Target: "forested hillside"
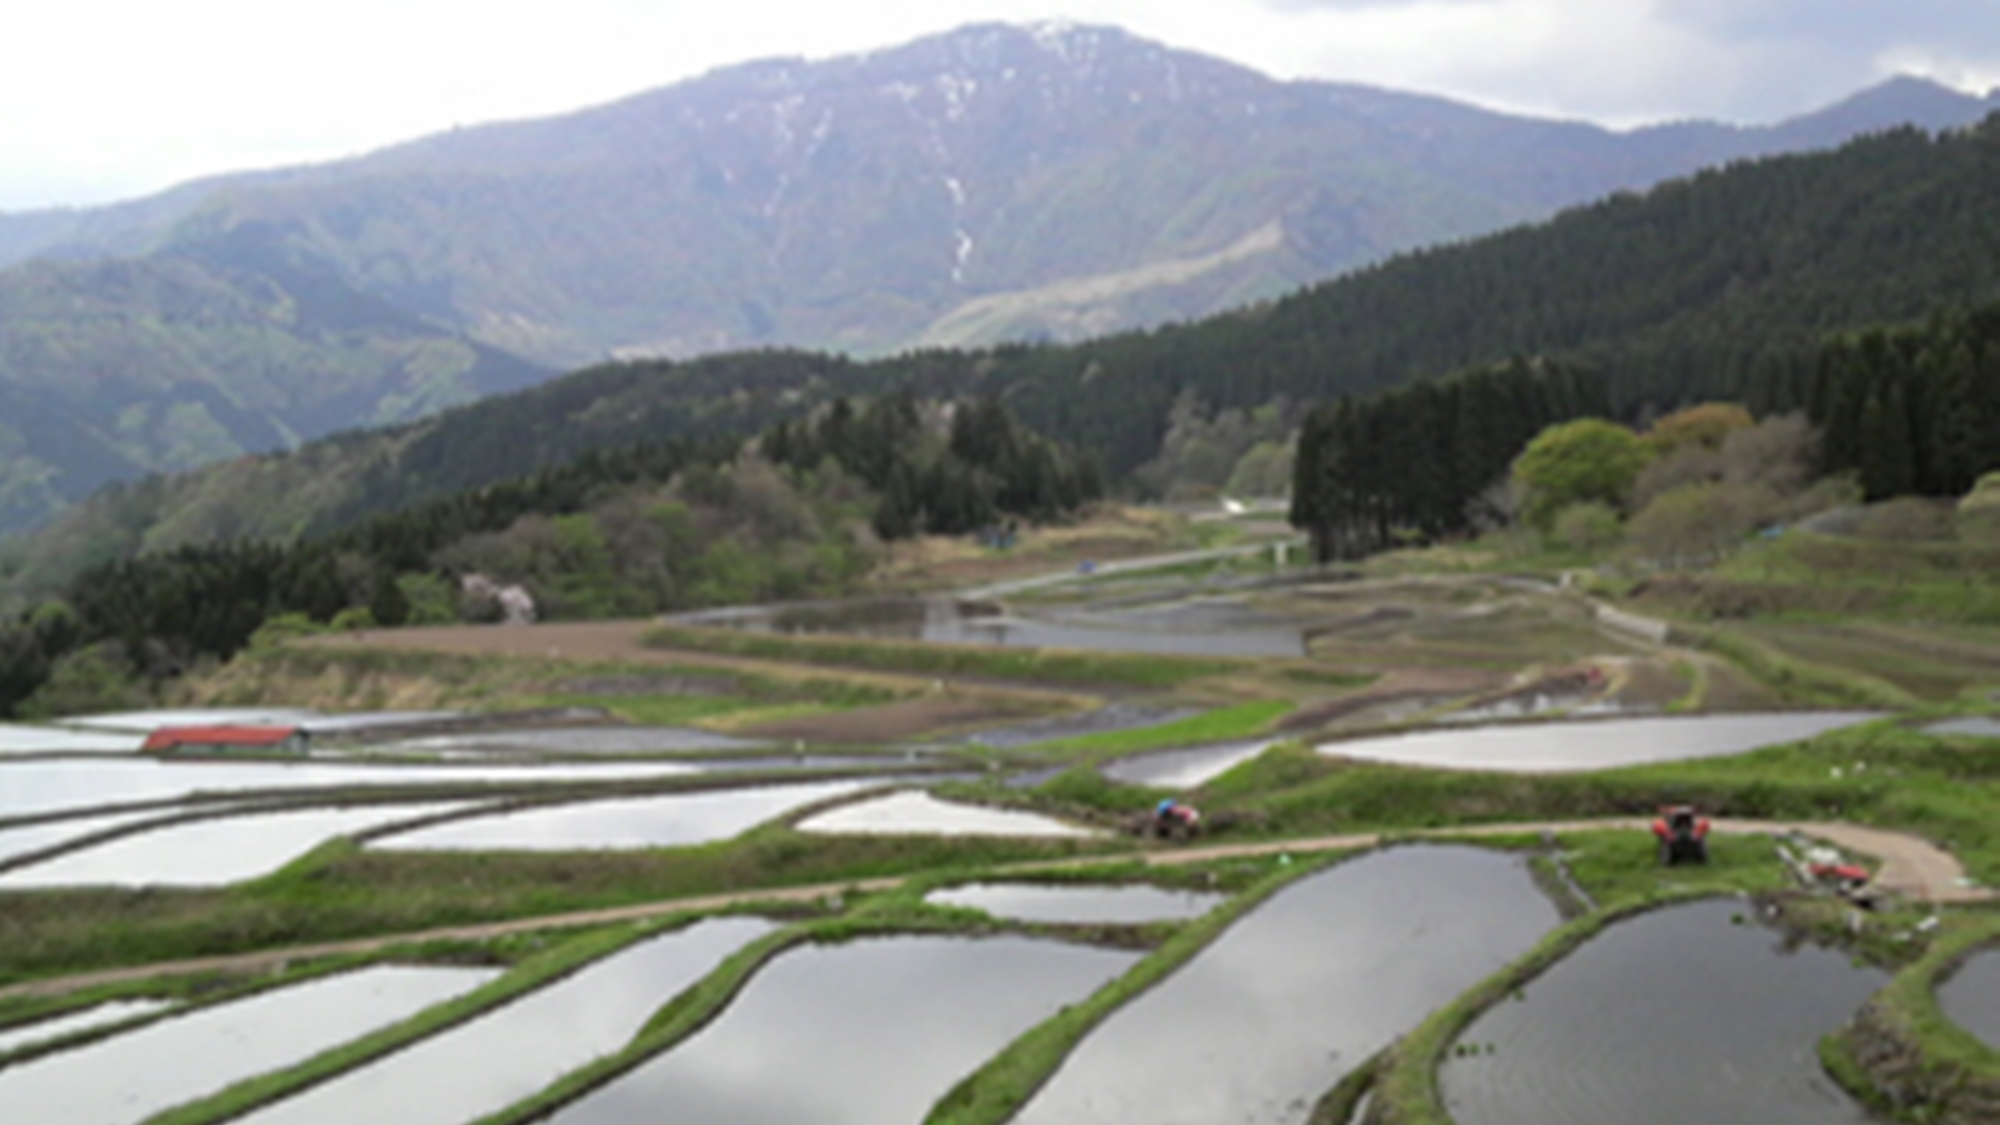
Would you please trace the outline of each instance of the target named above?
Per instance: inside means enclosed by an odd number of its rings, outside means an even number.
[[[37,524],[106,483],[152,472],[177,472],[248,453],[284,448],[360,424],[382,425],[419,417],[454,404],[523,388],[548,377],[549,372],[431,323],[348,285],[322,264],[293,255],[247,226],[229,236],[134,260],[37,262],[0,273],[0,532]]]
[[[1255,405],[1282,396],[1304,401],[1365,392],[1517,356],[1545,356],[1583,364],[1607,376],[1612,409],[1626,415],[1714,397],[1799,405],[1827,333],[1925,317],[1938,307],[2000,298],[2000,119],[1939,138],[1904,129],[1855,142],[1837,152],[1744,164],[1575,210],[1545,224],[1409,256],[1271,304],[1193,325],[1123,336],[1067,348],[1001,350],[979,384],[1003,394],[1025,422],[1100,453],[1115,479],[1156,453],[1162,421],[1177,396],[1190,390],[1214,407]]]
[[[913,348],[1081,339],[1237,309],[1410,249],[1468,238],[1730,160],[1815,149],[1900,122],[1942,130],[1971,124],[1994,103],[1915,78],[1893,79],[1816,113],[1765,127],[1689,122],[1627,131],[1514,116],[1436,98],[1346,84],[1285,81],[1103,27],[978,25],[861,56],[748,63],[559,118],[470,126],[346,160],[213,178],[116,206],[0,218],[0,532],[41,524],[103,483],[283,448],[351,427],[391,424],[605,358],[685,357],[756,348],[823,349],[873,357]],[[1570,343],[1499,339],[1388,360],[1387,380]],[[1137,465],[1175,393],[1149,393],[1124,430],[1102,434],[1114,472]],[[1284,373],[1252,371],[1251,393],[1280,385],[1295,399],[1323,393]],[[1147,381],[1215,382],[1149,356],[1135,360]],[[1047,396],[1066,399],[1083,372],[1058,356]],[[1263,367],[1292,360],[1245,350],[1256,339],[1226,338],[1220,346]],[[1018,381],[1009,362],[986,391]],[[1103,364],[1131,366],[1111,347]]]
[[[283,527],[265,522],[266,505],[230,503],[227,493],[268,498],[296,462],[285,457],[234,465],[188,482],[130,488],[94,503],[89,517],[64,523],[14,565],[15,574],[46,586],[87,563],[220,535],[281,536],[336,529],[358,518],[555,465],[581,452],[708,432],[745,435],[842,394],[879,394],[907,384],[924,396],[999,398],[1029,428],[1094,455],[1109,487],[1160,487],[1159,474],[1145,473],[1176,425],[1218,413],[1326,401],[1530,356],[1599,374],[1609,412],[1628,419],[1707,399],[1742,400],[1761,410],[1806,406],[1824,337],[1922,318],[1937,309],[2000,300],[2000,122],[1937,137],[1908,129],[1881,134],[1830,153],[1753,162],[1579,209],[1542,225],[1418,254],[1274,302],[1192,324],[1077,344],[929,351],[869,362],[796,352],[750,352],[698,361],[603,365],[518,395],[488,400],[389,435],[345,438],[304,451],[326,467],[308,510],[289,509]]]
[[[229,658],[264,628],[309,629],[335,622],[385,624],[489,619],[504,612],[497,590],[516,586],[537,616],[560,618],[635,616],[696,607],[849,593],[876,563],[883,542],[921,534],[1064,518],[1099,495],[1095,474],[1077,454],[1021,429],[996,401],[936,402],[901,394],[867,403],[838,398],[809,419],[775,428],[758,441],[679,441],[588,452],[556,467],[358,521],[339,532],[287,542],[230,541],[181,547],[102,563],[63,583],[58,594],[0,624],[0,715],[142,706],[168,681],[203,662]]]
[[[1291,520],[1312,535],[1317,558],[1354,558],[1410,538],[1434,539],[1468,530],[1524,497],[1499,493],[1536,475],[1536,442],[1573,442],[1568,449],[1542,453],[1569,484],[1529,500],[1523,516],[1547,529],[1570,504],[1598,505],[1607,521],[1630,515],[1635,538],[1678,544],[1698,541],[1720,552],[1749,529],[1804,514],[1793,502],[1813,475],[1841,483],[1825,495],[1874,500],[1914,496],[1958,499],[2000,466],[2000,304],[1945,309],[1921,325],[1869,329],[1830,338],[1820,348],[1803,387],[1749,385],[1766,400],[1794,410],[1757,426],[1745,408],[1697,406],[1655,423],[1645,442],[1627,435],[1623,450],[1582,445],[1614,430],[1603,377],[1524,363],[1337,400],[1309,413],[1298,441]],[[1550,425],[1572,419],[1596,419],[1604,427],[1551,438]]]

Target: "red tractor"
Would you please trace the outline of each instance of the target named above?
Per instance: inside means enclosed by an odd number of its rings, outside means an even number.
[[[1660,862],[1664,865],[1671,866],[1690,863],[1705,864],[1708,860],[1707,838],[1711,825],[1708,819],[1700,816],[1693,806],[1681,805],[1662,809],[1660,816],[1652,822],[1651,829],[1657,840]]]

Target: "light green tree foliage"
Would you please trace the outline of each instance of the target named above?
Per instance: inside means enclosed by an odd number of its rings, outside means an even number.
[[[628,488],[600,495],[585,511],[556,516],[527,515],[502,531],[469,536],[440,551],[433,560],[443,571],[484,575],[497,583],[526,585],[541,616],[554,619],[633,616],[694,606],[839,594],[853,587],[875,562],[881,546],[866,529],[868,496],[855,480],[831,464],[809,471],[787,470],[749,453],[724,466],[694,468],[670,484]],[[425,598],[411,594],[412,615],[421,620]]]
[[[1247,455],[1262,442],[1286,442],[1288,433],[1295,428],[1287,403],[1278,400],[1252,410],[1228,409],[1213,411],[1196,393],[1184,392],[1173,404],[1157,457],[1133,472],[1134,478],[1155,493],[1172,500],[1210,499],[1224,489]]]
[[[1224,494],[1242,498],[1267,498],[1284,496],[1290,492],[1293,477],[1296,439],[1260,441],[1241,457],[1223,488]]]
[[[69,715],[137,710],[149,707],[155,702],[145,683],[125,657],[120,642],[108,641],[71,652],[58,660],[46,682],[18,708],[22,719],[43,719]]]
[[[1539,530],[1549,532],[1558,513],[1574,504],[1597,501],[1623,511],[1635,481],[1651,455],[1638,436],[1627,428],[1602,419],[1586,418],[1551,426],[1532,439],[1513,465],[1512,474],[1525,490],[1524,519]]]
[[[1558,514],[1553,525],[1553,536],[1560,543],[1580,552],[1592,553],[1617,545],[1622,535],[1621,520],[1616,510],[1603,501],[1585,501],[1568,507]]]

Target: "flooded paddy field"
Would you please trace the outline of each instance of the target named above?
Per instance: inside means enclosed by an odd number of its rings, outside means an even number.
[[[464,786],[530,784],[555,781],[609,781],[664,778],[697,772],[689,764],[664,761],[636,762],[563,762],[532,765],[392,765],[306,761],[268,761],[168,760],[136,757],[119,759],[48,759],[0,763],[0,820],[67,811],[82,813],[126,803],[186,801],[198,797],[232,798],[255,794],[332,790],[344,787]]]
[[[467,850],[528,851],[584,850],[681,846],[726,839],[793,810],[858,791],[873,783],[862,780],[759,786],[703,792],[577,801],[456,820],[372,839],[369,847],[388,850]]]
[[[1273,739],[1261,739],[1241,742],[1153,751],[1122,758],[1100,767],[1099,772],[1108,779],[1123,784],[1178,790],[1191,788],[1204,784],[1239,764],[1256,757],[1275,743]]]
[[[1610,719],[1565,723],[1551,722],[1421,731],[1406,734],[1323,743],[1316,748],[1321,755],[1390,764],[1517,773],[1578,772],[1640,764],[1726,756],[1803,739],[1881,716],[1867,712],[1801,712],[1763,715],[1717,715]]]
[[[933,904],[976,908],[996,917],[1033,922],[1081,924],[1131,924],[1196,918],[1228,899],[1226,895],[1171,889],[1147,885],[1094,885],[1010,883],[978,883],[932,892],[925,900]]]
[[[1471,847],[1395,848],[1350,860],[1290,886],[1237,922],[1178,971],[1128,1004],[1091,1032],[1014,1120],[1019,1125],[1110,1125],[1141,1121],[1226,1121],[1248,1125],[1304,1122],[1321,1093],[1435,1008],[1526,951],[1559,921],[1556,909],[1535,887],[1523,859]]]
[[[1989,949],[1972,957],[1939,986],[1937,993],[1939,1007],[1945,1016],[1995,1049],[2000,1051],[2000,950]]]
[[[977,938],[922,936],[872,939],[792,950],[762,969],[715,1021],[686,1042],[553,1115],[554,1125],[616,1125],[660,1118],[688,1125],[870,1125],[918,1121],[952,1085],[1023,1032],[1117,976],[1138,959],[1131,953],[1018,937]]]
[[[1855,966],[1846,953],[1795,943],[1755,920],[1756,906],[1745,900],[1713,900],[1660,909],[1613,925],[1472,1023],[1440,1070],[1440,1089],[1459,1125],[1678,1125],[1691,1121],[1749,1121],[1800,1125],[1860,1125],[1873,1120],[1823,1073],[1816,1053],[1817,1040],[1844,1025],[1887,978],[1883,972]]]
[[[131,826],[159,818],[161,814],[156,811],[65,818],[48,822],[0,829],[0,866],[22,856],[122,826]]]
[[[108,1122],[135,1123],[172,1106],[206,1095],[245,1078],[300,1061],[332,1046],[407,1017],[432,1004],[460,995],[495,976],[491,970],[379,967],[308,982],[176,1016],[96,1042],[0,1069],[0,1106],[7,1106],[9,1119],[41,1125],[104,1125]]]
[[[1127,702],[1116,702],[1077,714],[1062,715],[981,731],[967,737],[966,742],[1002,749],[1059,739],[1160,725],[1199,713],[1193,709],[1154,706]]]
[[[1944,735],[1960,735],[1984,738],[2000,739],[2000,717],[1984,716],[1975,716],[1943,721],[1931,724],[1923,728],[1926,732]]]
[[[0,723],[0,756],[97,754],[108,755],[131,754],[137,752],[144,740],[143,735],[116,731],[96,731],[13,723]]]
[[[802,832],[832,834],[895,835],[925,834],[1036,837],[1071,837],[1095,835],[1094,831],[1036,814],[947,802],[920,791],[903,791],[830,809],[801,821],[796,827]]]
[[[655,1011],[737,949],[771,930],[769,922],[729,917],[641,941],[508,1004],[363,1067],[238,1119],[248,1125],[341,1125],[361,1121],[414,1125],[460,1125],[527,1097],[570,1070],[623,1047]]]
[[[156,1014],[173,1006],[169,1001],[139,999],[111,1001],[98,1004],[84,1010],[41,1020],[0,1031],[0,1056],[22,1049],[52,1042],[63,1037],[112,1025],[123,1021]]]
[[[332,838],[380,826],[448,812],[465,806],[451,803],[375,804],[345,808],[318,808],[202,819],[140,831],[0,873],[0,890],[96,885],[139,886],[214,886],[269,874]]]

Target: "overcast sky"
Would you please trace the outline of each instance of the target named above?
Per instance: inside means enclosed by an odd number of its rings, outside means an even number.
[[[1115,25],[1178,47],[1213,53],[1281,78],[1318,77],[1444,94],[1496,108],[1624,125],[1690,116],[1759,123],[1810,110],[1898,72],[1925,75],[1978,93],[2000,84],[2000,3],[1993,0],[681,0],[314,0],[23,0],[0,24],[0,209],[97,202],[145,193],[200,174],[335,158],[461,124],[560,113],[691,77],[716,66],[777,55],[820,57],[891,45],[974,21],[1063,19]]]

